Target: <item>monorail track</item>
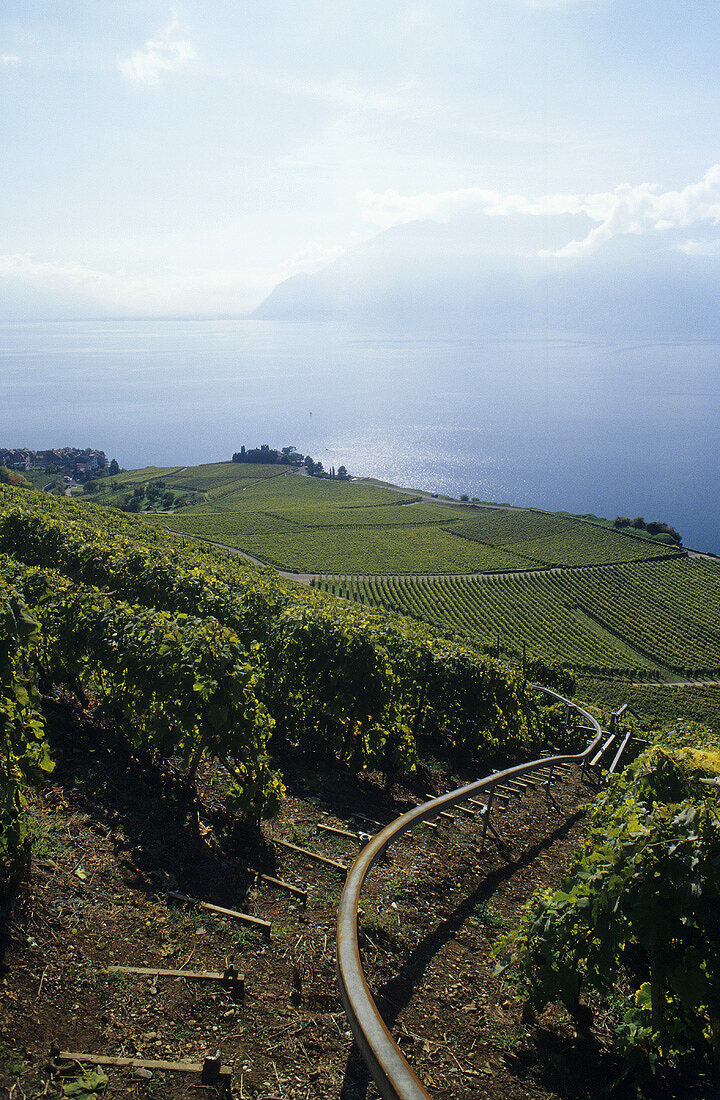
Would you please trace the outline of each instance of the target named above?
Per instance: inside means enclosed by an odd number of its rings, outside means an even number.
[[[418,824],[430,821],[482,793],[489,799],[484,815],[483,839],[491,825],[489,818],[493,792],[497,787],[520,782],[522,777],[548,770],[551,777],[554,770],[566,765],[586,765],[597,760],[603,733],[597,721],[583,708],[546,688],[540,688],[549,698],[566,706],[566,725],[572,712],[583,719],[592,737],[583,752],[545,757],[497,772],[415,807],[386,826],[365,845],[349,871],[340,901],[337,923],[337,972],[341,997],[355,1042],[383,1100],[431,1100],[430,1094],[416,1074],[390,1033],[374,1000],[364,973],[358,939],[358,908],[363,885],[369,872],[385,855],[392,844]]]
[[[387,825],[392,809],[380,801],[354,804],[313,795],[301,800],[276,824],[236,895],[216,878],[207,890],[199,877],[182,876],[183,893],[166,887],[160,895],[144,898],[133,884],[116,883],[123,904],[116,909],[126,936],[110,943],[100,925],[107,892],[94,878],[86,889],[78,876],[84,924],[99,923],[85,935],[81,968],[55,954],[58,930],[71,936],[80,920],[70,907],[63,918],[54,903],[73,903],[64,884],[82,863],[89,869],[98,855],[97,842],[48,861],[48,929],[33,997],[49,1016],[63,1006],[59,1043],[51,1051],[50,1066],[59,1076],[82,1073],[82,1065],[101,1065],[128,1096],[148,1074],[168,1075],[168,1095],[181,1095],[191,1077],[242,1096],[290,1095],[302,1085],[301,1096],[365,1096],[359,1051],[384,1098],[482,1095],[482,1073],[506,1072],[492,1045],[505,1026],[497,1011],[505,1001],[493,980],[489,953],[503,919],[515,919],[519,901],[544,880],[545,854],[558,845],[549,861],[559,871],[580,828],[576,801],[601,744],[605,747],[602,769],[617,765],[618,747],[627,743],[612,724],[604,736],[590,715],[554,693],[548,693],[580,735],[592,738],[584,753],[546,757],[499,772],[416,805]],[[366,967],[386,1020],[376,1006],[363,971],[358,942],[358,904],[363,887],[365,912],[360,931]],[[333,928],[340,891],[337,961],[333,956]],[[113,836],[99,846],[109,867]],[[389,1032],[398,1034],[414,1070]],[[350,1020],[350,1032],[342,1028],[343,1006]],[[462,957],[473,954],[464,976]],[[393,844],[392,857],[386,865],[382,858]],[[489,849],[475,859],[484,839]],[[356,1039],[347,1062],[350,1034]],[[332,978],[336,962],[340,991]]]

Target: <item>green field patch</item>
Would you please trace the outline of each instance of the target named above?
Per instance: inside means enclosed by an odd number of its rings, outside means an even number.
[[[578,697],[592,699],[609,710],[615,709],[625,701],[644,719],[653,723],[671,724],[681,720],[691,719],[706,724],[716,735],[720,735],[720,686],[704,685],[700,686],[678,687],[670,684],[661,686],[645,686],[603,679],[584,677],[578,680]]]
[[[484,514],[453,524],[453,532],[463,537],[509,548],[515,553],[544,565],[570,566],[619,563],[667,554],[668,546],[656,542],[629,537],[610,528],[598,526],[569,516],[535,512],[530,510],[518,511],[487,510]]]
[[[374,573],[478,572],[523,568],[523,563],[508,552],[453,538],[436,525],[396,528],[376,527],[305,527],[280,515],[260,511],[208,513],[194,510],[165,518],[172,529],[236,547],[280,568],[295,572],[322,573],[332,571]]]
[[[316,479],[292,473],[287,476],[243,482],[238,486],[228,486],[226,491],[215,491],[205,504],[198,506],[198,510],[215,511],[219,509],[238,512],[248,508],[278,511],[286,509],[301,510],[305,507],[310,510],[340,508],[354,511],[359,508],[387,506],[397,506],[404,499],[395,493],[379,488],[334,480]],[[282,470],[282,466],[269,468]]]
[[[465,537],[497,545],[512,545],[541,537],[563,535],[581,526],[580,522],[569,517],[529,510],[501,509],[479,509],[471,515],[466,514],[463,522],[455,525],[456,532]]]
[[[635,649],[644,652],[656,662],[678,673],[695,674],[720,669],[720,569],[699,559],[679,558],[667,561],[633,563],[602,570],[551,575],[551,583],[561,591],[565,600],[580,608]]]
[[[516,552],[526,554],[546,564],[572,566],[602,564],[614,564],[668,554],[668,546],[643,540],[628,539],[609,530],[582,525],[561,535],[551,535],[514,543],[513,548]]]
[[[63,477],[69,473],[69,468],[63,468],[57,471],[49,472],[45,468],[40,469],[31,467],[30,469],[17,471],[12,471],[18,473],[29,482],[34,487],[38,489],[44,489],[45,486],[52,483],[59,487],[64,487]]]
[[[625,655],[627,666],[631,668],[646,668],[648,663],[645,655],[634,649],[615,634],[607,630],[596,620],[587,615],[579,608],[572,606],[569,610],[578,623],[585,627],[589,627],[596,635],[604,636],[609,646],[616,651]],[[658,676],[665,674],[666,670],[659,665],[657,669]]]
[[[264,464],[253,464],[227,462],[207,464],[182,469],[166,479],[168,485],[174,488],[207,492],[228,487],[232,488],[237,482],[246,482],[273,478],[288,473],[289,467],[284,465]]]
[[[183,468],[178,466],[168,467],[149,466],[129,471],[122,471],[108,479],[122,485],[140,485],[152,480],[161,479],[167,480]],[[107,482],[104,478],[101,484],[101,488],[106,488]]]
[[[394,527],[411,528],[429,525],[446,526],[448,517],[442,515],[443,509],[423,506],[406,506],[393,503],[371,506],[313,505],[306,504],[285,507],[278,513],[295,523],[308,527],[318,528],[341,527]]]

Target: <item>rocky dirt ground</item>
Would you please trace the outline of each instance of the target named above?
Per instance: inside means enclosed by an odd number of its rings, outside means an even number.
[[[318,821],[356,832],[390,820],[426,791],[448,790],[459,782],[436,762],[425,769],[424,790],[396,790],[390,800],[375,776],[359,784],[347,776],[293,768],[281,815],[261,832],[236,826],[222,810],[222,776],[208,767],[201,778],[199,802],[189,804],[172,769],[152,771],[112,743],[112,735],[68,699],[47,701],[57,766],[50,782],[32,800],[36,849],[29,878],[19,891],[5,926],[1,977],[0,1082],[10,1100],[41,1096],[87,1100],[99,1086],[108,1096],[145,1098],[212,1097],[222,1089],[203,1085],[197,1074],[128,1067],[99,1067],[107,1082],[89,1076],[98,1070],[92,1062],[68,1065],[64,1076],[48,1072],[50,1047],[96,1055],[196,1063],[217,1052],[231,1072],[230,1092],[241,1100],[309,1100],[342,1096],[347,1100],[372,1100],[378,1096],[357,1055],[338,996],[335,978],[335,916],[344,874],[273,843],[280,838],[349,864],[359,848],[355,841],[317,831]],[[568,1016],[556,1008],[526,1026],[516,991],[494,974],[493,944],[516,923],[526,898],[538,887],[557,884],[584,826],[580,804],[594,793],[577,775],[553,787],[552,801],[539,789],[493,809],[493,821],[509,847],[504,854],[495,842],[480,846],[481,823],[460,813],[433,830],[421,825],[392,849],[389,862],[370,875],[362,900],[361,941],[367,978],[393,1034],[432,1095],[440,1100],[589,1097],[603,1091],[619,1072],[610,1052],[610,1032],[600,1020],[592,1041],[579,1037]],[[110,966],[222,972],[231,961],[245,976],[244,997],[214,982],[110,972]],[[172,890],[271,921],[270,939],[244,923],[168,897]],[[308,902],[258,880],[259,870],[308,889]]]

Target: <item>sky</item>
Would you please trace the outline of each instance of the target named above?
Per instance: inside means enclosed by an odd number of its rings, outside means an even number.
[[[174,5],[156,0],[2,0],[0,21],[0,319],[99,316],[244,315],[286,277],[320,268],[388,231],[414,221],[447,224],[472,212],[482,219],[519,215],[550,220],[573,216],[580,228],[551,249],[559,262],[589,264],[614,238],[632,236],[656,251],[694,258],[720,255],[720,84],[717,67],[720,7],[715,0],[329,0],[180,0]]]

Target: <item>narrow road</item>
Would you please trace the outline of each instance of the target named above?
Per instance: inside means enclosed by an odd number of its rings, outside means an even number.
[[[713,680],[655,681],[642,681],[632,682],[632,687],[650,687],[654,688],[658,687],[671,688],[714,686],[720,686],[720,680],[715,679]]]
[[[265,562],[246,553],[235,547],[206,538],[199,536],[176,531],[166,525],[162,525],[162,529],[169,533],[175,534],[185,538],[191,539],[205,543],[225,550],[261,568],[271,568],[280,575],[290,579],[296,579],[297,575],[283,572]]]
[[[663,561],[687,556],[682,553],[666,555],[658,555],[626,561],[621,561],[572,566],[547,565],[518,570],[491,571],[464,573],[422,574],[370,574],[342,573],[330,571],[323,573],[291,573],[278,570],[284,577],[304,583],[327,576],[354,577],[361,579],[374,579],[413,580],[431,582],[448,578],[459,579],[485,579],[522,577],[553,574],[558,575],[566,573],[588,572],[613,568],[620,565],[631,565]]]
[[[518,570],[492,571],[464,573],[428,574],[371,574],[343,573],[331,570],[322,573],[294,572],[280,569],[237,548],[202,536],[175,531],[167,526],[163,526],[166,531],[209,544],[225,550],[262,568],[270,568],[286,579],[299,583],[308,584],[325,576],[350,577],[361,579],[374,579],[413,580],[425,582],[432,582],[452,577],[454,579],[483,579],[525,577],[539,575],[587,572],[613,568],[619,565],[629,565],[656,562],[687,556],[681,552],[677,554],[659,555],[625,561],[573,566],[554,566],[550,565]]]
[[[705,557],[706,555],[696,552],[689,556],[687,552],[672,555],[639,559],[629,563],[610,563],[580,566],[549,566],[544,568],[502,572],[458,574],[403,574],[397,575],[375,574],[333,574],[295,573],[277,568],[235,547],[198,536],[175,531],[163,524],[165,531],[214,546],[224,550],[261,568],[269,568],[287,580],[308,585],[315,579],[330,575],[341,576],[350,576],[366,579],[373,578],[415,580],[430,582],[451,577],[461,579],[482,579],[522,577],[543,574],[554,574],[588,572],[612,568],[619,564],[631,564],[666,560],[677,557],[690,556]],[[720,680],[685,680],[683,681],[638,681],[631,684],[635,687],[683,687],[720,686]]]

